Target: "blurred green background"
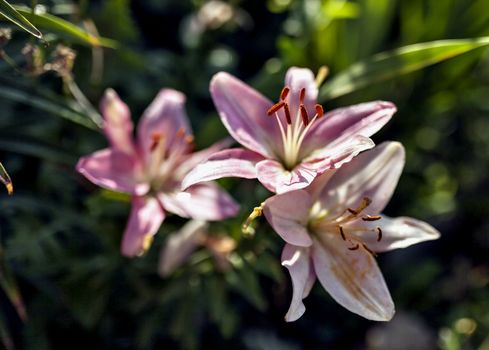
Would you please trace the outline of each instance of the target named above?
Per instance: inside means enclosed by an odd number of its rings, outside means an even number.
[[[39,11],[61,18],[96,36],[113,39],[104,49],[40,15],[28,17],[43,32],[45,41],[38,40],[9,22],[0,19],[0,27],[12,29],[12,40],[0,43],[0,157],[12,177],[16,191],[13,197],[0,196],[1,259],[0,264],[1,295],[0,331],[3,347],[14,349],[394,349],[489,349],[489,63],[488,38],[432,45],[410,56],[398,52],[386,60],[371,55],[409,45],[443,39],[481,38],[489,35],[489,3],[485,0],[304,0],[231,1],[173,0],[37,1]],[[187,110],[196,135],[197,148],[205,147],[227,135],[214,108],[207,88],[212,75],[221,70],[231,72],[275,100],[282,86],[286,69],[295,64],[317,71],[323,64],[331,69],[320,100],[326,109],[377,99],[395,101],[399,110],[393,119],[373,140],[400,140],[407,149],[407,166],[386,213],[391,216],[409,215],[428,221],[443,233],[441,239],[381,255],[378,259],[396,304],[397,314],[390,323],[375,323],[360,318],[337,305],[318,284],[306,300],[306,315],[292,324],[282,320],[290,301],[291,283],[279,260],[282,242],[260,218],[254,237],[243,237],[240,226],[251,210],[270,194],[255,181],[228,179],[220,181],[242,205],[240,217],[212,225],[213,231],[227,234],[239,243],[231,258],[232,269],[223,273],[217,269],[209,252],[200,249],[171,278],[163,279],[156,274],[158,255],[167,235],[186,222],[178,217],[167,218],[147,256],[132,260],[120,257],[119,244],[129,211],[128,197],[94,187],[73,170],[78,158],[106,146],[106,140],[91,120],[98,117],[96,107],[106,87],[113,87],[130,107],[136,120],[161,87],[173,87],[187,94]],[[61,43],[77,52],[71,76],[71,56],[56,47]],[[453,56],[450,60],[420,69]],[[353,70],[352,63],[365,62]],[[44,73],[47,62],[53,70]]]

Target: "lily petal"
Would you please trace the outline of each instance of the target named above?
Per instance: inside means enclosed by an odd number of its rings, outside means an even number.
[[[182,265],[195,249],[200,245],[203,238],[208,227],[208,224],[204,221],[192,220],[189,221],[179,230],[170,234],[161,252],[158,271],[160,275],[164,277],[168,276],[173,272],[181,265]]]
[[[303,189],[311,184],[318,174],[316,170],[305,163],[300,164],[290,171],[283,168],[282,164],[278,161],[266,159],[259,162],[256,166],[258,180],[270,191],[279,194],[295,190]]]
[[[325,185],[318,196],[324,208],[328,209],[339,208],[342,210],[349,207],[353,208],[359,205],[363,198],[367,197],[371,199],[371,203],[364,211],[365,214],[369,214],[376,215],[382,211],[390,199],[395,189],[402,171],[405,161],[405,154],[403,146],[397,142],[384,142],[376,147],[355,157],[351,162],[343,165]]]
[[[176,146],[186,142],[186,136],[193,134],[188,121],[185,110],[185,97],[182,93],[172,89],[162,89],[151,104],[147,108],[141,118],[138,128],[138,143],[144,155],[148,154],[154,142],[154,137],[157,133],[162,138],[162,142],[164,142],[169,153],[179,147]]]
[[[124,256],[131,257],[139,256],[145,253],[151,245],[153,237],[160,227],[165,217],[163,209],[156,198],[152,197],[143,197],[135,196],[132,200],[132,205],[130,217],[122,240],[121,251]]]
[[[216,143],[205,149],[196,152],[190,153],[184,161],[180,165],[175,171],[175,177],[179,179],[183,179],[186,175],[198,165],[208,160],[211,156],[220,151],[228,147],[233,143],[233,139],[230,137],[228,137]]]
[[[334,142],[343,142],[355,135],[370,137],[383,127],[391,118],[396,111],[396,107],[393,103],[384,101],[374,101],[337,109],[327,113],[313,124],[309,132],[308,136],[304,141],[303,146],[305,155],[322,146]]]
[[[349,162],[360,153],[366,150],[373,148],[375,144],[370,138],[359,135],[355,135],[347,140],[333,143],[315,152],[309,157],[304,160],[303,164],[308,167],[314,169],[320,174],[329,169],[338,169],[344,164]]]
[[[312,244],[312,240],[307,230],[307,224],[312,203],[311,197],[306,191],[298,190],[278,195],[274,195],[265,201],[263,212],[267,220],[277,233],[288,243],[296,246],[307,247]]]
[[[341,305],[352,312],[371,320],[380,321],[389,321],[393,316],[395,311],[393,302],[381,272],[373,256],[362,246],[355,250],[349,250],[345,242],[337,235],[317,235],[311,249],[314,269],[320,282],[327,292]]]
[[[115,91],[111,89],[107,89],[101,102],[100,108],[104,119],[103,130],[109,140],[111,147],[126,153],[133,156],[135,152],[133,132],[133,124],[130,111],[128,107],[119,97]]]
[[[138,195],[144,195],[149,189],[149,184],[145,183],[141,183],[137,182],[138,165],[137,161],[126,153],[120,151],[115,149],[104,149],[94,153],[91,155],[80,158],[76,166],[77,171],[86,177],[88,180],[97,185],[111,190]]]
[[[313,73],[310,69],[304,68],[292,67],[287,70],[285,81],[285,85],[290,88],[288,96],[288,102],[292,119],[293,119],[299,116],[299,109],[300,93],[303,87],[305,89],[304,104],[306,108],[310,113],[314,114],[316,101],[317,101],[318,92],[318,88],[315,81],[315,77]],[[285,117],[281,120],[285,120]]]
[[[165,209],[182,217],[211,221],[220,220],[235,216],[239,210],[239,206],[229,194],[212,182],[197,184],[189,188],[184,192],[180,192],[172,194],[160,193],[158,196],[164,205]]]
[[[413,218],[407,217],[390,218],[383,215],[381,220],[369,223],[363,223],[364,228],[368,224],[372,231],[357,233],[355,234],[366,243],[369,248],[376,252],[382,252],[400,248],[404,248],[421,242],[438,239],[440,235],[439,231],[427,223]],[[375,233],[376,227],[380,227],[382,232],[382,237],[380,241],[377,240],[378,237]]]
[[[198,165],[186,175],[182,182],[182,189],[185,189],[193,185],[201,182],[213,180],[226,177],[237,177],[250,179],[258,177],[255,167],[257,163],[264,158],[260,155],[251,151],[243,149],[227,149],[214,154],[205,162]]]
[[[302,300],[307,297],[311,290],[316,278],[314,273],[308,248],[299,247],[288,244],[286,244],[283,250],[281,259],[282,265],[287,268],[291,277],[293,286],[293,294],[290,306],[285,318],[286,322],[292,322],[300,318],[305,313],[305,307]]]
[[[232,137],[245,147],[266,157],[271,159],[274,155],[273,150],[277,143],[281,141],[280,131],[275,118],[267,116],[267,111],[273,104],[261,94],[238,79],[224,72],[220,72],[214,76],[210,84],[210,91],[215,104],[223,123],[228,130]]]

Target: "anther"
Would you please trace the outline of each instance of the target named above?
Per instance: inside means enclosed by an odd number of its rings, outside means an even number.
[[[301,106],[303,103],[304,105],[305,96],[305,92],[306,92],[305,88],[302,88],[300,91],[300,98],[299,98]]]
[[[370,249],[367,245],[362,243],[363,248],[374,257],[378,256],[377,255],[375,252]]]
[[[309,119],[306,108],[305,107],[302,103],[300,106],[300,111],[302,120],[305,126],[307,126],[309,123]]]
[[[380,227],[375,228],[377,229],[377,240],[378,242],[381,241],[382,237],[382,231]]]
[[[317,104],[315,106],[316,114],[318,119],[322,117],[324,114],[324,110],[322,106],[323,105]]]
[[[151,135],[152,143],[150,147],[150,150],[151,152],[155,150],[159,143],[161,142],[162,136],[160,133],[154,133]]]
[[[341,237],[344,241],[346,241],[346,237],[342,226],[338,226]]]
[[[185,128],[182,127],[178,129],[175,135],[176,138],[179,138],[184,136],[185,132]]]
[[[352,251],[359,249],[359,244],[358,243],[352,247],[351,247],[346,248]]]
[[[288,94],[290,90],[290,88],[286,86],[282,89],[280,96],[280,98],[282,101],[285,100],[288,95]]]
[[[361,218],[363,219],[361,220],[366,221],[376,221],[381,219],[381,216],[375,216],[367,215]]]
[[[289,107],[287,103],[284,104],[284,109],[286,120],[289,125],[293,124],[292,123]]]
[[[188,144],[192,144],[194,141],[194,136],[192,135],[187,135],[185,138],[185,142]]]
[[[355,216],[358,215],[358,211],[355,210],[351,208],[347,208],[347,211],[351,213],[351,214]]]
[[[276,112],[282,108],[285,104],[285,102],[284,101],[280,101],[274,105],[267,111],[267,115],[270,116],[271,116]]]

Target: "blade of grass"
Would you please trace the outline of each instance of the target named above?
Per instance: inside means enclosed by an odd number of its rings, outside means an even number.
[[[66,38],[85,45],[106,47],[115,49],[118,45],[116,41],[107,38],[103,38],[92,35],[86,31],[70,22],[56,16],[46,13],[33,13],[30,8],[23,6],[13,6],[17,11],[34,24],[43,29],[57,34]]]
[[[12,86],[0,86],[0,98],[3,98],[26,104],[57,116],[61,117],[70,121],[94,130],[98,130],[99,126],[95,122],[90,119],[90,117],[72,109],[53,100],[43,96],[18,89]]]
[[[489,36],[471,39],[441,40],[416,44],[403,47],[390,51],[377,54],[368,59],[354,64],[331,79],[326,82],[320,90],[319,96],[319,100],[322,101],[339,97],[373,84],[378,83],[405,74],[415,71],[473,50],[479,48],[489,45]]]
[[[27,19],[5,0],[0,0],[0,14],[4,16],[4,17],[32,35],[40,39],[42,38],[42,33]]]

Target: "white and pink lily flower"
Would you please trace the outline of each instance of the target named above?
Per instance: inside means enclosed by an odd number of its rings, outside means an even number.
[[[318,89],[313,73],[308,69],[292,67],[288,70],[279,102],[274,104],[258,92],[236,78],[224,72],[218,73],[211,82],[210,89],[213,99],[223,123],[234,139],[244,147],[223,150],[213,155],[205,162],[199,165],[188,174],[183,181],[183,188],[205,181],[226,177],[257,178],[269,190],[278,194],[308,187],[316,177],[330,169],[334,169],[349,161],[361,152],[374,146],[373,142],[369,137],[380,129],[395,114],[396,108],[391,102],[378,101],[360,104],[335,110],[325,114],[321,105],[317,104]]]
[[[286,321],[295,321],[306,311],[302,301],[309,293],[317,277],[325,290],[340,304],[349,310],[370,320],[383,321],[390,320],[394,313],[394,305],[384,279],[375,259],[376,252],[383,252],[438,238],[440,233],[427,223],[408,217],[391,218],[380,214],[392,196],[404,166],[405,154],[403,146],[396,142],[386,142],[360,155],[337,170],[329,172],[317,178],[307,190],[297,190],[271,197],[264,203],[264,215],[273,228],[286,242],[282,255],[282,265],[288,269],[291,276],[293,287],[293,295],[290,307],[285,317]]]
[[[194,167],[225,146],[226,142],[217,144],[199,152],[193,153],[193,138],[184,107],[186,97],[181,93],[171,89],[163,89],[144,113],[139,124],[136,138],[133,134],[133,125],[129,109],[113,90],[107,91],[101,104],[101,109],[104,119],[104,132],[108,139],[110,147],[81,158],[76,166],[77,170],[93,183],[104,188],[132,195],[132,208],[128,223],[123,237],[121,250],[123,255],[131,257],[143,254],[150,246],[154,235],[164,220],[167,211],[183,217],[205,220],[220,220],[237,214],[238,206],[228,194],[212,182],[202,183],[188,188],[185,192],[181,192],[181,180]]]

